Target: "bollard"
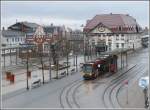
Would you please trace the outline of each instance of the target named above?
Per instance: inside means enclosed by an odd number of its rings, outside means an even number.
[[[15,80],[15,75],[13,74],[11,74],[10,79],[10,83],[13,84],[14,84]]]
[[[111,72],[113,72],[114,74],[115,70],[115,65],[113,64],[111,64]]]
[[[6,80],[9,80],[11,76],[11,72],[6,72]]]
[[[31,71],[28,71],[27,74],[28,77],[31,78]]]

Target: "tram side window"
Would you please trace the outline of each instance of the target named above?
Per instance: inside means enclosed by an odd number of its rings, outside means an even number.
[[[113,64],[114,60],[113,62],[113,58],[111,58],[111,64]]]

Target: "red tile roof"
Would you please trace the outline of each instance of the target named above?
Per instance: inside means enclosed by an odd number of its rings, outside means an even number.
[[[85,27],[84,26],[84,31],[87,32],[93,29],[101,23],[105,26],[110,29],[114,32],[118,32],[119,31],[118,28],[121,27],[123,28],[122,32],[135,32],[137,31],[136,28],[137,25],[139,29],[140,27],[134,18],[128,15],[122,14],[102,14],[100,15],[96,15],[93,19],[89,20],[87,20],[87,23]],[[130,27],[131,29],[128,28]]]

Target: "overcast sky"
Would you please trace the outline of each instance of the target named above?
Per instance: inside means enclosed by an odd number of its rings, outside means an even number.
[[[137,22],[143,27],[150,25],[149,24],[149,5],[148,1],[123,1],[125,2],[117,1],[108,1],[104,2],[100,1],[101,2],[95,1],[83,1],[85,2],[77,1],[78,2],[72,1],[61,2],[59,1],[54,1],[52,2],[48,1],[42,2],[44,1],[31,1],[33,2],[25,1],[14,1],[12,2],[8,1],[5,1],[1,2],[1,26],[7,27],[10,25],[15,23],[17,18],[17,21],[22,21],[35,22],[39,24],[45,25],[49,25],[52,23],[55,25],[66,25],[69,27],[74,28],[78,28],[83,24],[85,25],[87,19],[91,19],[92,18],[97,14],[117,13],[118,14],[128,14],[132,16],[137,19]]]

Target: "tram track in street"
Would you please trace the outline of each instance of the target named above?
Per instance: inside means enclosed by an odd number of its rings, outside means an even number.
[[[135,66],[127,71],[123,73],[116,78],[115,78],[112,80],[111,81],[109,85],[105,88],[103,95],[103,102],[105,107],[108,108],[108,105],[105,103],[107,102],[108,104],[108,100],[110,101],[109,103],[111,106],[111,108],[115,108],[114,104],[113,103],[112,98],[111,98],[113,90],[124,80],[130,78],[131,78],[132,75],[132,77],[137,74],[138,74],[139,71],[140,70],[142,70],[143,66],[142,66],[139,68],[140,65],[137,66],[137,64],[135,68]],[[108,99],[107,101],[106,101],[105,100],[105,96],[107,92],[108,92],[110,93],[106,95],[108,95]],[[132,72],[135,74],[128,74]],[[136,70],[137,68],[138,70],[138,71]],[[107,90],[111,90],[109,91]],[[133,72],[134,71],[136,72]]]
[[[71,83],[70,83],[63,88],[61,92],[59,97],[61,108],[80,108],[80,105],[77,103],[75,95],[77,91],[78,88],[83,85],[83,80],[79,79],[75,81]]]
[[[116,81],[120,81],[118,80],[128,72],[137,66],[135,65],[126,71],[122,73],[117,76],[115,77],[117,78],[112,79],[110,82],[110,83],[105,89],[103,93],[102,100],[105,107],[108,108],[105,101],[105,95],[107,91],[109,88],[110,87],[114,84],[118,82]]]
[[[116,104],[117,105],[119,105],[116,107],[121,107],[117,101],[118,100],[116,100],[117,104],[112,103],[116,101],[111,100],[113,99],[112,96],[112,95],[114,91],[114,88],[115,90],[117,86],[118,87],[121,83],[122,85],[122,81],[127,80],[128,82],[140,72],[138,71],[142,71],[143,70],[143,66],[140,66],[137,70],[136,69],[134,73],[133,71],[134,74],[129,75],[131,76],[126,76],[122,78],[118,83],[117,81],[117,84],[113,86],[110,92],[109,97],[110,100],[113,107],[114,109]],[[113,98],[115,99],[117,99],[117,97]]]
[[[119,106],[122,107],[121,102],[120,104],[118,96],[120,91],[123,87],[124,84],[122,83],[117,90],[117,92],[115,94],[116,99]],[[147,73],[148,71],[149,70],[142,72],[141,72],[140,76]],[[129,82],[133,79],[129,78],[132,79],[127,81]],[[138,79],[140,77],[135,78]],[[131,76],[134,77],[134,76],[135,75]],[[137,74],[136,73],[136,75],[137,75]]]

